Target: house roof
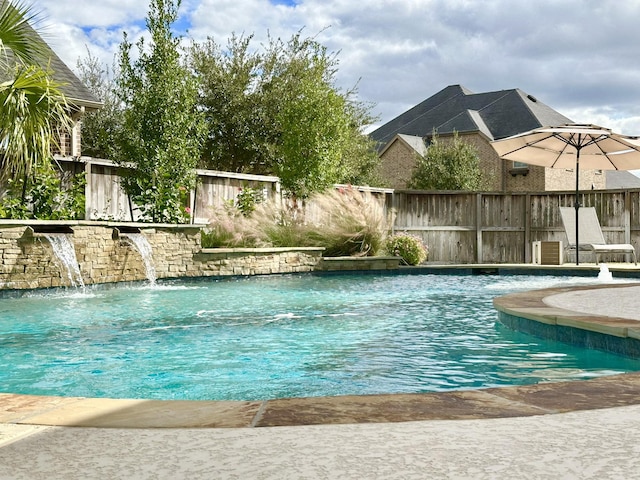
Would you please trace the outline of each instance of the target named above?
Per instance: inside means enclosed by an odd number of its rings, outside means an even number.
[[[605,171],[606,177],[606,189],[619,189],[640,188],[640,178],[632,173],[628,171],[607,170],[609,171]]]
[[[460,85],[451,85],[415,106],[370,133],[381,149],[398,134],[402,134],[421,137],[429,137],[434,129],[441,135],[451,134],[455,131],[460,133],[481,132],[492,140],[503,138],[542,126],[572,123],[568,118],[539,101],[534,97],[518,89],[505,90],[475,94]]]
[[[388,142],[380,152],[380,156],[396,141],[400,141],[406,144],[410,149],[414,150],[418,154],[423,156],[426,152],[427,148],[424,141],[422,137],[415,136],[402,134],[397,134],[392,140]]]
[[[53,79],[61,84],[61,91],[65,96],[68,103],[76,107],[83,107],[91,109],[96,109],[101,107],[102,103],[80,80],[73,72],[58,56],[53,50],[31,26],[27,24],[34,36],[45,45],[45,58],[42,59],[42,65],[48,65],[53,73]],[[0,6],[4,2],[0,0]]]
[[[80,80],[73,72],[55,53],[50,47],[50,67],[53,72],[54,79],[63,84],[61,89],[69,103],[79,107],[83,106],[90,109],[96,109],[101,107],[102,103]]]

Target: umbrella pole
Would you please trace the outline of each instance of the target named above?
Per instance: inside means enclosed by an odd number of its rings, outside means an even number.
[[[579,199],[579,166],[580,150],[580,146],[576,147],[577,152],[576,159],[576,178],[575,201],[574,200],[575,208],[575,228],[576,236],[575,240],[576,250],[576,265],[579,266],[579,210],[580,206]]]

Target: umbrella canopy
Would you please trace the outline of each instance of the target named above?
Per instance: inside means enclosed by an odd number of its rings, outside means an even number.
[[[636,137],[631,137],[615,133],[608,129],[594,125],[580,124],[568,124],[554,127],[543,127],[510,137],[492,142],[492,145],[501,158],[549,168],[574,168],[578,160],[581,167],[585,169],[618,170],[628,170],[640,168],[640,140]]]
[[[579,169],[620,170],[640,169],[640,139],[615,133],[609,129],[589,124],[567,124],[553,127],[542,127],[491,143],[500,158],[549,168],[576,169],[576,188],[575,197],[576,225],[578,225],[579,195]],[[576,263],[578,264],[579,231],[576,227]]]

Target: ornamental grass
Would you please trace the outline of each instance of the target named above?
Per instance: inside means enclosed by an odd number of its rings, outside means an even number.
[[[391,215],[385,210],[383,202],[369,192],[362,192],[352,188],[343,188],[314,195],[302,202],[289,199],[281,205],[269,202],[257,204],[251,214],[246,217],[232,212],[227,208],[225,212],[218,211],[212,218],[208,231],[203,234],[203,247],[224,246],[229,247],[250,246],[297,247],[325,247],[324,256],[374,256],[384,251],[385,243],[392,221]]]

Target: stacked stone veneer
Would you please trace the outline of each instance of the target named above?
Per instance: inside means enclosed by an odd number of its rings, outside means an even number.
[[[133,225],[87,222],[48,222],[12,223],[0,222],[0,255],[2,262],[0,273],[0,289],[25,289],[67,286],[71,284],[65,269],[56,257],[48,241],[40,231],[72,232],[77,261],[85,284],[138,281],[146,279],[146,269],[141,255],[126,237],[126,231],[140,231],[150,243],[153,251],[153,261],[158,279],[167,278],[307,272],[319,269],[322,261],[322,249],[316,248],[232,249],[201,249],[199,226]]]
[[[310,272],[321,268],[322,262],[322,248],[267,248],[227,249],[221,248],[217,249],[204,249],[194,256],[194,266],[197,272],[194,276],[204,276],[219,275],[223,276],[240,275],[259,275],[281,273]]]

